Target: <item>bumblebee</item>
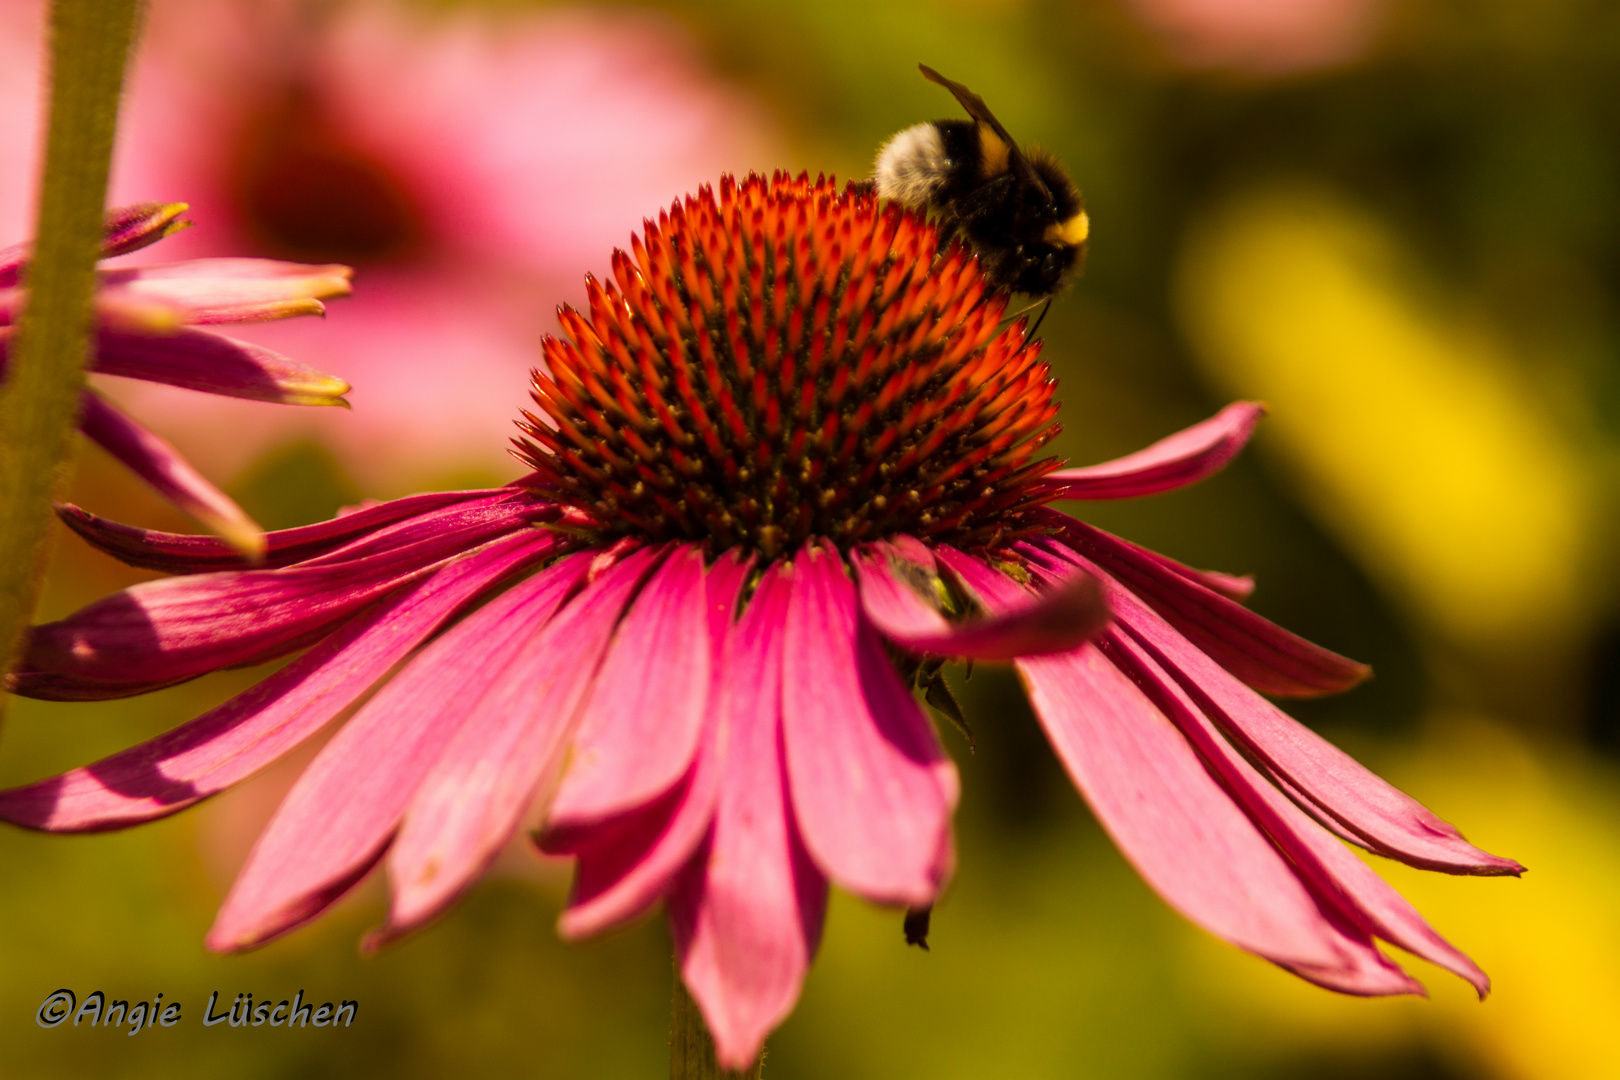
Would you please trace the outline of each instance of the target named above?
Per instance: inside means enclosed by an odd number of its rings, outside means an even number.
[[[932,214],[948,235],[959,234],[979,256],[989,282],[997,287],[1044,299],[1062,288],[1084,256],[1090,225],[1080,193],[1061,165],[1047,153],[1020,148],[978,95],[922,64],[918,67],[925,78],[948,89],[972,119],[924,122],[897,133],[878,152],[872,182],[879,196]]]

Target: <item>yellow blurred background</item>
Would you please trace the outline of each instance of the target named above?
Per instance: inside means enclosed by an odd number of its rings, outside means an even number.
[[[1088,266],[1041,327],[1066,402],[1057,452],[1078,465],[1133,450],[1244,396],[1271,407],[1253,447],[1223,475],[1185,493],[1080,509],[1086,519],[1192,564],[1257,575],[1260,612],[1377,670],[1368,686],[1289,709],[1495,851],[1530,867],[1523,880],[1447,878],[1370,860],[1494,978],[1489,1000],[1415,959],[1431,1000],[1365,1001],[1333,996],[1194,930],[1148,891],[1101,833],[1051,757],[1009,672],[982,668],[961,689],[978,745],[944,735],[963,772],[959,868],[925,952],[905,947],[899,915],[837,896],[801,1005],[770,1043],[767,1077],[1583,1079],[1620,1076],[1620,762],[1620,607],[1614,568],[1620,392],[1620,8],[1604,0],[784,0],[683,0],[611,5],[154,0],[115,163],[114,199],[191,200],[196,225],[162,256],[233,252],[354,263],[357,292],[319,325],[264,328],[259,338],[352,381],[354,413],[246,406],[106,381],[269,528],[304,523],[361,498],[508,480],[518,471],[502,454],[542,332],[646,215],[719,172],[783,167],[859,177],[884,137],[956,106],[914,71],[921,60],[980,92],[1014,136],[1056,151],[1085,191],[1094,231]],[[316,924],[245,958],[208,955],[200,941],[236,865],[307,754],[200,808],[130,833],[63,839],[0,831],[0,1076],[655,1076],[665,1072],[670,946],[660,920],[578,947],[554,938],[568,867],[512,851],[472,895],[429,930],[371,959],[355,943],[383,914],[374,884]],[[15,784],[94,759],[187,719],[261,676],[229,671],[144,698],[85,706],[14,701],[0,745],[0,783]],[[0,240],[28,231],[37,111],[38,8],[20,2],[0,19]],[[33,1010],[57,987],[183,1002],[185,1023],[138,1034],[37,1027]],[[203,1029],[197,1018],[208,993],[288,996],[361,1001],[352,1030]],[[73,501],[119,520],[182,531],[190,526],[88,447],[79,456]],[[42,618],[140,578],[59,534]]]

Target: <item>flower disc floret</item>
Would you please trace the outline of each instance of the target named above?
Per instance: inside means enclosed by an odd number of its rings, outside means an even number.
[[[1022,322],[1001,326],[1007,297],[990,290],[974,255],[955,243],[941,250],[938,231],[925,219],[853,185],[781,174],[722,182],[674,204],[612,259],[613,282],[587,280],[588,310],[559,309],[564,337],[544,339],[547,372],[535,371],[532,394],[543,416],[525,412],[518,452],[585,531],[600,539],[711,540],[718,551],[741,544],[772,559],[819,535],[842,547],[899,533],[976,549],[997,546],[1039,530],[1030,512],[1053,496],[1037,481],[1060,464],[1035,453],[1058,433],[1055,383]]]

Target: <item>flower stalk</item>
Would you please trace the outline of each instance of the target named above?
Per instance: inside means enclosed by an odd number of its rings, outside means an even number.
[[[718,1063],[713,1038],[702,1016],[701,1010],[686,987],[681,974],[679,956],[674,960],[670,1068],[670,1080],[758,1080],[762,1077],[765,1052],[761,1050],[753,1065],[745,1071],[739,1072],[723,1069]]]
[[[103,234],[103,212],[120,92],[139,14],[139,0],[54,0],[51,11],[51,106],[37,230],[38,245],[26,274],[31,297],[20,323],[14,364],[0,394],[0,658],[9,664],[36,602],[53,496],[62,488],[84,378],[95,274]]]

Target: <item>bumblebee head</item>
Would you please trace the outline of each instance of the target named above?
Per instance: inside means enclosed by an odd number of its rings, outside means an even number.
[[[1012,264],[1002,267],[991,275],[1013,290],[1035,297],[1048,296],[1058,291],[1064,286],[1079,262],[1084,247],[1065,243],[1053,244],[1043,240],[1019,245],[1008,262]]]

